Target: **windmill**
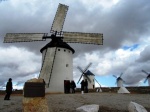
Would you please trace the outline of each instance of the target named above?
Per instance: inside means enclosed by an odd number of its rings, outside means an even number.
[[[124,82],[122,78],[121,78],[123,74],[122,72],[119,77],[118,77],[114,75],[113,75],[116,79],[117,87],[123,87],[123,82]]]
[[[119,87],[119,91],[118,89],[117,93],[130,93],[125,86],[124,88],[123,85],[124,81],[125,82],[122,78],[123,73],[121,73],[119,77],[118,77],[114,75],[113,75],[116,79],[117,87]]]
[[[141,71],[144,72],[147,76],[145,80],[144,81],[145,84],[148,79],[148,81],[149,87],[150,85],[150,74],[144,70]]]
[[[47,44],[40,50],[42,54],[42,62],[41,69],[39,77],[44,79],[46,84],[46,92],[64,92],[64,87],[65,81],[72,80],[73,78],[73,53],[75,52],[73,48],[72,48],[66,43],[76,43],[89,44],[102,45],[103,43],[103,34],[99,33],[92,33],[74,32],[70,32],[62,31],[66,15],[68,10],[68,6],[63,4],[59,4],[57,10],[51,29],[49,34],[47,33],[7,33],[4,39],[4,43],[21,42],[43,41],[45,41],[47,39],[51,39],[51,41]]]
[[[101,86],[99,82],[95,79],[95,75],[89,70],[85,73],[88,77],[93,77],[90,79],[93,79],[93,83],[94,83],[93,88],[94,90],[95,86],[94,80],[97,82],[101,89]]]
[[[95,81],[100,85],[100,87],[102,86],[98,83],[98,81],[95,79],[95,75],[90,70],[87,69],[92,65],[92,63],[89,63],[85,68],[84,70],[81,67],[78,66],[77,68],[79,69],[80,72],[82,73],[77,83],[78,84],[83,76],[83,79],[85,80],[86,78],[88,82],[88,87],[89,89],[94,89],[95,88]],[[94,81],[94,80],[96,80]]]
[[[93,85],[93,90],[95,88],[95,82],[97,82],[98,85],[99,85],[99,88],[97,89],[97,92],[102,92],[101,86],[100,83],[98,82],[98,80],[96,80],[95,75],[89,70],[85,73],[91,79],[91,81],[93,80],[93,83],[94,83]],[[91,86],[88,87],[92,89]],[[92,85],[91,82],[90,85]],[[96,81],[94,82],[94,81]]]

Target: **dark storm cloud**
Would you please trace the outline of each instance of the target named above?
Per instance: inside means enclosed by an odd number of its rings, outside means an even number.
[[[37,6],[33,8],[31,5],[32,4],[21,4],[17,6],[16,7],[12,5],[8,2],[4,5],[9,5],[6,7],[7,6],[3,6],[3,10],[1,7],[1,15],[0,22],[1,20],[0,34],[1,46],[8,47],[6,46],[10,46],[25,47],[29,50],[35,52],[39,54],[40,52],[39,53],[40,48],[44,46],[46,42],[40,42],[22,43],[17,43],[3,44],[3,39],[6,33],[49,33],[50,27],[50,25],[52,22],[50,15],[49,6],[48,8],[46,2],[40,3],[39,5],[39,1],[37,4],[34,5],[38,5]],[[49,14],[48,12],[49,10]]]
[[[74,8],[70,7],[69,11],[73,10],[75,10],[69,13],[68,14],[65,23],[65,30],[69,31],[73,31],[99,33],[103,33],[104,37],[104,45],[102,46],[88,45],[77,44],[71,45],[76,49],[76,53],[91,52],[89,51],[95,50],[108,49],[115,50],[119,48],[127,43],[131,43],[133,44],[140,43],[140,38],[147,37],[150,35],[150,17],[149,13],[150,7],[150,3],[148,0],[144,1],[126,0],[127,1],[120,0],[120,2],[109,9],[104,9],[100,6],[97,6],[93,8],[93,9],[89,11],[88,7],[78,7]],[[83,47],[84,51],[80,49]]]
[[[134,0],[125,0],[127,1],[121,0],[117,5],[113,6],[113,8],[109,11],[105,13],[104,11],[102,20],[101,18],[97,25],[97,29],[102,26],[103,27],[104,25],[104,29],[102,28],[104,35],[104,46],[106,47],[110,47],[113,49],[115,49],[121,47],[124,42],[124,41],[128,41],[132,43],[138,43],[140,38],[144,35],[149,35],[150,21],[150,17],[149,12],[150,8],[150,4],[148,0],[144,1],[138,1],[138,2]]]
[[[140,56],[138,60],[137,58],[137,62],[140,62],[145,63],[150,62],[150,51],[149,53],[150,49],[150,45],[146,47],[140,54]]]

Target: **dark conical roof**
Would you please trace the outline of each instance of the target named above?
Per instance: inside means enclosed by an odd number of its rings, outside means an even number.
[[[40,51],[40,52],[44,52],[42,51],[44,50],[51,47],[58,47],[65,48],[70,50],[74,53],[76,51],[65,42],[63,42],[62,38],[58,37],[54,37],[56,38],[52,38],[52,41],[45,45]]]
[[[91,75],[95,76],[92,72],[88,70],[85,74],[87,75]]]

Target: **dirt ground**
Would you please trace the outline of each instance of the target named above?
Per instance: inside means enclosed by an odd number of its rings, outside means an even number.
[[[150,94],[126,94],[108,93],[88,93],[84,94],[76,93],[74,94],[47,94],[46,97],[49,107],[54,112],[75,112],[76,108],[80,107],[80,106],[92,104],[96,104],[100,106],[100,112],[128,112],[128,106],[130,102],[131,101],[135,102],[143,106],[147,109],[148,112],[150,112]],[[4,95],[0,95],[0,112],[22,112],[22,102],[23,96],[21,95],[11,95],[11,100],[4,100]]]

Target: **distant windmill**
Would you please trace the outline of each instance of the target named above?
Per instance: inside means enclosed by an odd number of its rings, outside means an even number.
[[[124,81],[125,82],[122,78],[123,73],[121,73],[119,77],[118,77],[114,75],[113,75],[116,79],[117,87],[119,87],[119,91],[118,89],[117,93],[130,93],[125,86],[124,88],[123,85]]]
[[[83,77],[84,81],[86,78],[88,82],[88,88],[90,89],[94,89],[95,87],[95,80],[100,86],[101,88],[101,86],[97,80],[95,79],[95,75],[89,70],[88,69],[92,64],[93,63],[89,63],[85,68],[84,70],[80,69],[82,68],[78,66],[79,67],[77,67],[82,74],[81,75],[77,83],[79,83],[82,77]]]
[[[148,79],[148,81],[149,87],[150,85],[150,74],[144,70],[141,71],[144,72],[147,76],[145,80],[144,81],[145,84]]]
[[[114,75],[113,75],[116,79],[117,87],[122,87],[123,86],[123,82],[124,82],[122,78],[121,78],[123,74],[122,72],[119,77],[118,77]]]
[[[51,28],[50,33],[52,35],[48,35],[48,33],[7,33],[4,39],[5,44],[6,43],[19,42],[23,42],[42,41],[47,39],[51,39],[51,41],[40,50],[42,54],[42,64],[40,73],[39,78],[43,78],[44,79],[47,86],[46,91],[47,92],[64,92],[64,86],[63,86],[67,80],[72,80],[73,78],[73,53],[75,52],[73,48],[72,48],[66,43],[76,43],[89,44],[102,45],[103,43],[103,34],[97,33],[93,33],[73,32],[68,32],[62,31],[66,15],[68,10],[68,6],[61,4],[59,4],[53,23]]]

